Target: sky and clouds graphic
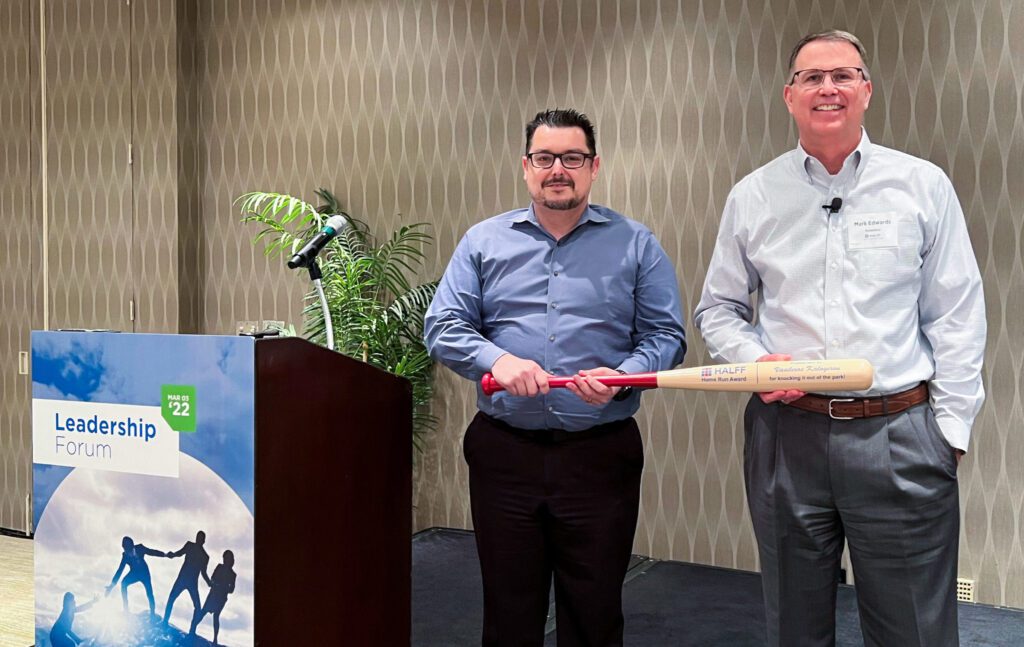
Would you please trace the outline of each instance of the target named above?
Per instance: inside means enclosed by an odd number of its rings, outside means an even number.
[[[78,616],[74,627],[79,636],[99,639],[96,644],[105,644],[104,635],[122,616],[119,588],[104,599],[103,593],[120,563],[122,536],[128,536],[149,548],[166,552],[177,551],[201,529],[207,534],[205,547],[210,557],[208,572],[211,577],[225,550],[233,550],[235,557],[236,586],[221,615],[221,645],[253,645],[254,637],[254,518],[245,504],[217,474],[198,461],[182,453],[179,479],[164,478],[88,469],[75,469],[58,485],[35,533],[36,627],[48,631],[59,614],[64,593],[71,591],[81,604],[99,596],[99,604]],[[184,558],[171,559],[153,556],[145,558],[151,572],[157,614],[161,614]],[[192,615],[192,602],[185,592],[176,601],[170,624],[187,632]],[[148,605],[141,583],[129,587],[129,611],[134,614],[145,610]],[[200,636],[212,638],[212,618],[208,615],[197,630]],[[204,602],[209,587],[200,582],[200,597]]]
[[[255,346],[252,338],[238,337],[99,333],[33,332],[32,337],[33,398],[160,407],[162,384],[189,385],[196,387],[196,432],[180,434],[179,478],[170,478],[34,464],[36,626],[47,631],[59,613],[64,592],[73,591],[81,603],[101,594],[120,562],[123,535],[159,551],[176,551],[204,529],[211,577],[226,548],[235,552],[237,584],[221,616],[221,644],[253,645],[254,377]],[[161,615],[182,560],[148,557],[158,611]],[[76,620],[76,627],[99,633],[122,613],[117,590]],[[186,592],[177,599],[171,623],[187,632],[193,605]],[[130,609],[135,614],[147,607],[143,586],[134,584],[129,590]],[[213,636],[209,615],[200,626],[199,635]],[[201,582],[200,595],[204,601],[208,588]]]
[[[252,512],[254,505],[254,339],[244,337],[52,332],[34,332],[32,336],[33,398],[119,404],[160,406],[162,384],[192,385],[196,387],[197,432],[181,434],[180,450],[207,465],[229,484]],[[56,486],[71,472],[71,468],[35,465],[35,513],[37,526]]]

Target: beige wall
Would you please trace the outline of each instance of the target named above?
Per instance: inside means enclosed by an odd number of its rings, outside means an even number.
[[[873,0],[842,4],[774,0],[713,2],[548,0],[544,2],[265,1],[255,3],[134,0],[133,9],[170,17],[173,102],[152,103],[175,114],[153,133],[176,129],[177,162],[157,169],[162,179],[177,176],[176,196],[149,192],[155,211],[177,210],[168,270],[179,302],[159,308],[162,328],[225,334],[241,319],[297,319],[306,280],[252,248],[232,202],[244,190],[270,189],[312,196],[319,185],[334,189],[350,210],[384,232],[400,222],[429,221],[438,238],[426,275],[438,276],[459,237],[474,221],[526,202],[518,164],[524,122],[541,107],[574,105],[594,117],[604,164],[593,198],[632,215],[652,228],[676,263],[686,310],[696,303],[726,193],[735,180],[796,144],[794,132],[781,100],[782,60],[797,37],[806,31],[833,25],[853,30],[874,54],[875,97],[866,125],[874,141],[929,158],[950,172],[964,206],[987,292],[990,338],[985,374],[990,395],[960,472],[963,515],[960,574],[977,580],[979,600],[1024,608],[1024,385],[1021,381],[1024,341],[1024,217],[1024,118],[1022,110],[1024,7],[1018,1],[948,2]],[[652,556],[748,569],[757,568],[756,552],[743,495],[740,397],[698,393],[655,393],[644,397],[647,460],[635,551]],[[471,526],[460,438],[473,406],[471,386],[440,369],[437,411],[443,425],[416,466],[416,526]],[[688,365],[707,362],[702,344],[691,329]],[[2,193],[5,223],[14,209]]]
[[[33,79],[38,77],[38,46],[33,38],[34,14],[31,4],[0,1],[0,64],[4,82],[0,84],[0,196],[0,527],[23,532],[30,527],[28,494],[31,487],[31,451],[29,399],[31,387],[27,376],[19,374],[19,353],[28,351],[28,331],[41,326],[42,301],[39,291],[38,267],[41,248],[35,215],[39,210],[38,93],[33,90]]]

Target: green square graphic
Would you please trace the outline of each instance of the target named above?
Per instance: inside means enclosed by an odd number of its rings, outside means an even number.
[[[196,432],[196,414],[195,410],[196,398],[196,390],[194,386],[186,385],[162,385],[161,390],[162,416],[172,429],[179,432]]]

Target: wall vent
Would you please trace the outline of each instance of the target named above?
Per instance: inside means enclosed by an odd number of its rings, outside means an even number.
[[[963,578],[958,578],[956,584],[957,600],[963,602],[975,602],[975,580]]]

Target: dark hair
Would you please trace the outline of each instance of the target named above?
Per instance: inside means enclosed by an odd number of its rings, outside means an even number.
[[[787,79],[791,79],[795,71],[794,69],[795,61],[801,49],[806,45],[815,41],[846,42],[852,45],[857,51],[862,61],[865,80],[870,80],[870,75],[868,69],[868,54],[862,42],[852,33],[840,30],[832,29],[807,35],[800,39],[789,55]]]
[[[525,153],[529,153],[534,133],[539,126],[543,125],[553,128],[579,128],[584,132],[589,153],[596,154],[596,145],[595,128],[586,115],[574,109],[550,109],[545,111],[538,112],[533,119],[526,126],[526,144]]]

